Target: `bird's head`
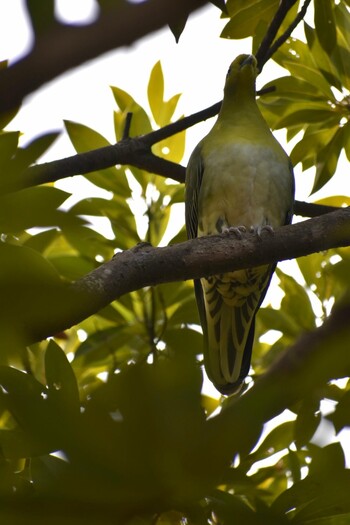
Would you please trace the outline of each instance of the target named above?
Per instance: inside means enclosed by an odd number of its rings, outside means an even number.
[[[234,94],[239,91],[243,93],[251,92],[255,93],[255,80],[258,74],[257,61],[254,55],[241,54],[232,62],[228,70],[224,91],[226,97],[231,95],[229,94]]]

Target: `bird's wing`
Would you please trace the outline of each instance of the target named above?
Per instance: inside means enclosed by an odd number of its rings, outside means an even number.
[[[185,202],[186,206],[185,213],[185,217],[187,234],[189,238],[196,238],[198,234],[198,207],[200,187],[201,187],[203,177],[204,169],[203,161],[201,153],[201,143],[199,143],[191,155],[187,168],[186,175],[186,195]]]
[[[186,172],[186,185],[185,208],[185,218],[187,234],[189,239],[197,238],[198,234],[198,211],[199,194],[202,182],[204,171],[204,165],[201,150],[201,143],[199,143],[191,155]],[[207,324],[203,292],[199,278],[194,281],[195,294],[203,333],[205,340],[207,339]]]

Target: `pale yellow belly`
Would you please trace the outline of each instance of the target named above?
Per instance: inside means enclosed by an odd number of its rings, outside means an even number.
[[[265,150],[260,147],[253,148],[250,146],[245,149],[241,146],[231,145],[223,149],[222,152],[216,151],[207,157],[199,199],[198,236],[221,232],[223,228],[231,226],[259,227],[268,224],[275,228],[283,224],[288,210],[290,189],[289,184],[290,179],[289,168],[286,162],[275,156],[273,151]]]

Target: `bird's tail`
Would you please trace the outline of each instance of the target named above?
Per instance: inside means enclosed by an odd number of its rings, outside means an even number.
[[[213,318],[207,309],[207,330],[205,348],[205,362],[207,374],[218,390],[222,393],[227,395],[237,390],[249,372],[254,335],[256,302],[255,306],[252,310],[244,312],[242,307],[232,307],[223,303],[217,315]]]
[[[209,378],[221,393],[228,394],[236,392],[249,371],[254,337],[255,319],[256,313],[265,295],[271,275],[271,268],[265,266],[254,269],[232,272],[228,274],[210,277],[201,281],[203,292],[203,303],[205,313],[203,322],[205,343],[204,352],[206,370]]]

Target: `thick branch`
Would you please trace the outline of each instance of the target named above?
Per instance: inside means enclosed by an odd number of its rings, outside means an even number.
[[[350,245],[350,207],[323,216],[278,229],[273,235],[266,233],[261,240],[253,234],[247,234],[239,241],[232,235],[209,236],[162,248],[155,248],[147,244],[143,244],[115,256],[112,260],[96,269],[70,287],[70,292],[73,298],[62,305],[63,311],[51,316],[52,326],[43,328],[38,318],[38,326],[32,328],[36,340],[61,331],[95,313],[121,295],[140,288],[158,284],[195,278],[295,258],[331,248]]]
[[[117,2],[117,7],[110,7],[103,10],[96,22],[85,26],[65,26],[61,24],[54,24],[50,30],[40,36],[31,52],[22,59],[7,69],[0,72],[0,112],[11,110],[20,104],[24,97],[37,89],[42,85],[66,71],[113,49],[131,44],[136,40],[162,27],[170,22],[175,23],[185,17],[190,13],[206,4],[207,0],[149,0],[140,4],[134,4],[126,2]]]

